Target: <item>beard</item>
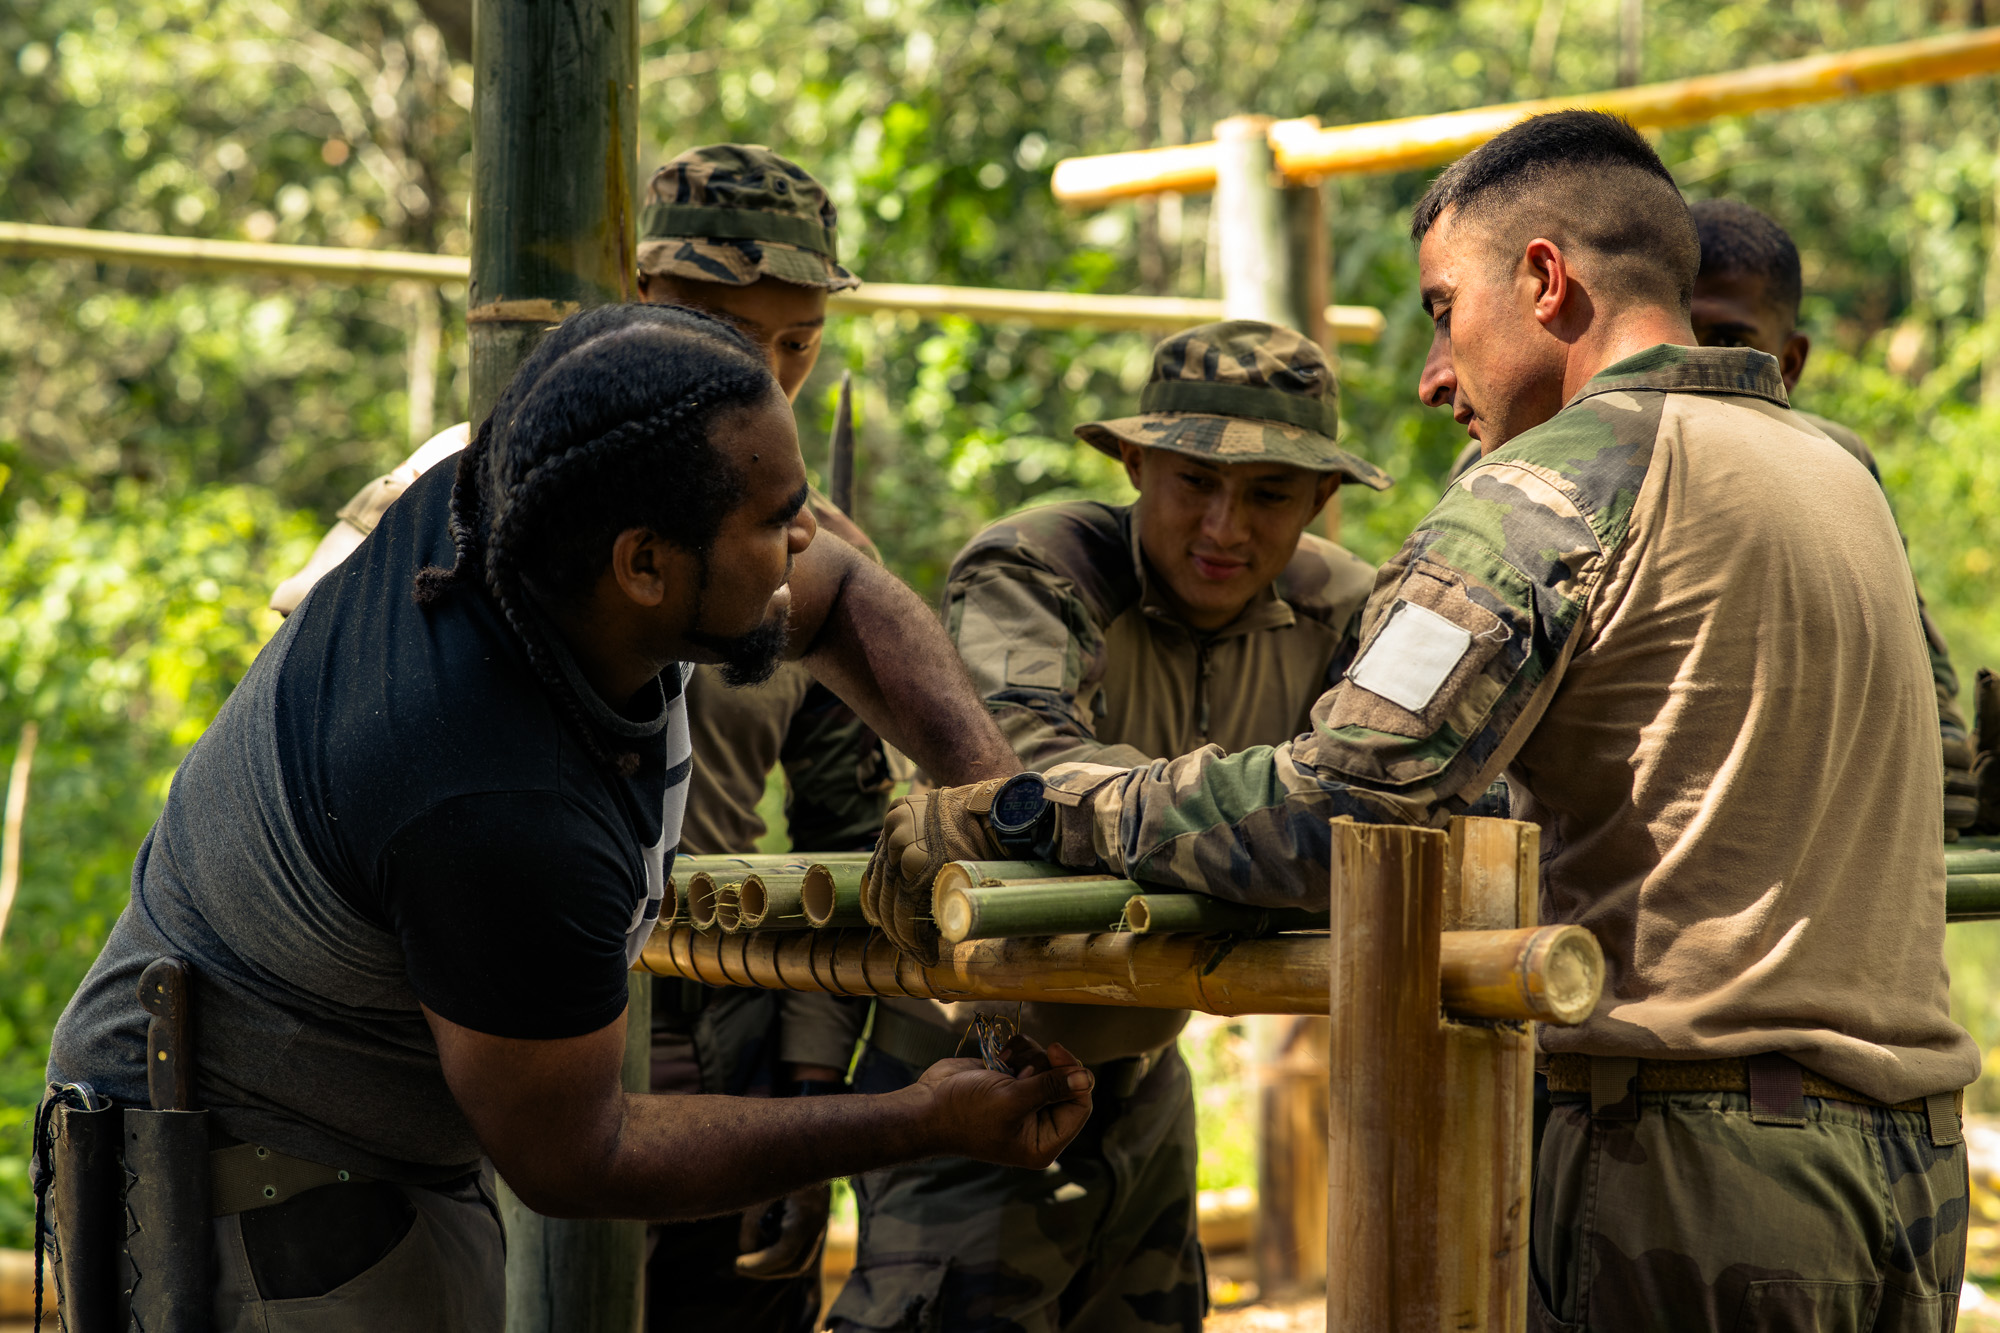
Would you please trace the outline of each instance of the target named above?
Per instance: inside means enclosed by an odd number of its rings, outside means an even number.
[[[719,636],[695,629],[688,636],[690,641],[718,656],[718,671],[725,685],[736,689],[760,684],[770,679],[783,659],[789,638],[788,617],[780,616],[765,621],[749,632],[738,636]]]

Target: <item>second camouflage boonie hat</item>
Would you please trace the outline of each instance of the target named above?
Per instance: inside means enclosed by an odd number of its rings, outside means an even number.
[[[1151,377],[1141,393],[1141,416],[1080,424],[1075,434],[1108,455],[1119,456],[1118,441],[1171,450],[1223,463],[1275,461],[1327,473],[1383,491],[1394,483],[1388,474],[1338,445],[1337,384],[1320,346],[1295,331],[1257,321],[1237,320],[1200,326],[1172,336],[1156,347]]]
[[[638,271],[746,287],[766,276],[831,292],[859,287],[860,279],[837,262],[837,211],[823,186],[800,167],[761,145],[723,144],[694,149],[678,156],[654,173],[639,223]]]

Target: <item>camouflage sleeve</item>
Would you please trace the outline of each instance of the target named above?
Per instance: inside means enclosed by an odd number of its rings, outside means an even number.
[[[1043,771],[1061,763],[1088,762],[1127,767],[1145,763],[1152,758],[1129,746],[1102,743],[1095,736],[1090,704],[1097,699],[1107,662],[1104,632],[1073,585],[1059,574],[1022,563],[987,561],[955,573],[946,593],[946,625],[977,690],[1026,768]]]
[[[787,778],[786,816],[792,848],[813,851],[870,850],[886,816],[892,784],[881,740],[847,705],[823,685],[814,682],[790,720],[779,756]]]
[[[1120,875],[1266,906],[1323,903],[1329,874],[1329,819],[1345,816],[1364,821],[1438,825],[1478,800],[1527,738],[1566,668],[1578,625],[1635,495],[1627,488],[1599,503],[1589,484],[1575,485],[1560,465],[1524,457],[1487,463],[1451,489],[1380,574],[1366,617],[1361,651],[1345,677],[1312,708],[1313,730],[1285,744],[1224,755],[1218,748],[1132,770],[1077,764],[1050,773],[1051,797],[1060,809],[1054,853],[1070,864],[1101,862]],[[1585,445],[1543,451],[1548,460]]]

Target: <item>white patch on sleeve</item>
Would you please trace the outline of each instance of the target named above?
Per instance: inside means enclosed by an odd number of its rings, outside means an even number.
[[[1347,674],[1351,682],[1415,714],[1426,708],[1471,647],[1471,633],[1434,612],[1406,601],[1396,602],[1386,624]]]

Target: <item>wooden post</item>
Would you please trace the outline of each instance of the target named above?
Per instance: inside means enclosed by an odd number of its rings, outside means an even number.
[[[1268,135],[1271,117],[1237,116],[1217,123],[1216,210],[1224,319],[1254,319],[1299,330],[1326,347],[1332,338],[1327,317],[1329,252],[1323,196],[1317,184],[1287,184],[1278,173]]]
[[[506,1333],[636,1333],[642,1315],[645,1225],[638,1221],[549,1219],[530,1210],[502,1181],[499,1193],[506,1243]],[[628,1011],[623,1073],[627,1090],[645,1090],[649,1083],[652,977],[635,971],[628,979]]]
[[[1320,1288],[1328,1281],[1328,1209],[1326,1201],[1328,1127],[1327,1056],[1329,1029],[1327,1018],[1313,1016],[1288,1019],[1261,1016],[1256,1022],[1284,1025],[1278,1046],[1261,1070],[1259,1135],[1257,1145],[1258,1207],[1253,1222],[1253,1250],[1260,1296],[1266,1300],[1291,1298]]]
[[[1528,1023],[1471,1024],[1444,1019],[1444,1133],[1440,1146],[1439,1242],[1442,1328],[1518,1333],[1525,1331],[1531,1148],[1533,1029]],[[1442,927],[1446,930],[1509,930],[1537,924],[1538,826],[1508,819],[1454,818],[1448,835]]]
[[[634,289],[637,140],[637,25],[635,0],[573,0],[558,6],[530,0],[474,0],[474,181],[468,322],[471,362],[471,417],[479,422],[546,329],[585,305],[631,298]],[[634,1333],[641,1315],[644,1226],[641,1222],[552,1220],[535,1214],[503,1187],[500,1200],[507,1237],[507,1333]],[[624,1085],[633,1091],[647,1088],[651,979],[639,976],[631,983]]]
[[[1270,117],[1238,116],[1217,123],[1216,217],[1224,318],[1257,320],[1293,328],[1327,346],[1328,247],[1322,191],[1318,185],[1287,185],[1277,172],[1269,137]],[[1268,1054],[1260,1071],[1259,1186],[1255,1249],[1260,1290],[1275,1293],[1297,1292],[1325,1280],[1321,1231],[1298,1220],[1320,1212],[1325,1186],[1321,1153],[1299,1148],[1301,1133],[1317,1144],[1325,1117],[1323,1068],[1316,1068],[1325,1043],[1321,1026],[1306,1037],[1288,1024],[1256,1043]],[[1323,513],[1328,532],[1338,534],[1339,512],[1337,496]]]
[[[1332,830],[1328,1198],[1329,1267],[1327,1328],[1388,1333],[1434,1333],[1440,1326],[1438,1203],[1446,1051],[1439,996],[1446,835],[1437,831],[1336,820]]]
[[[528,0],[475,0],[472,251],[467,319],[470,342],[472,418],[477,423],[546,328],[584,306],[633,298],[636,280],[637,50],[636,0],[574,0],[559,6]]]

